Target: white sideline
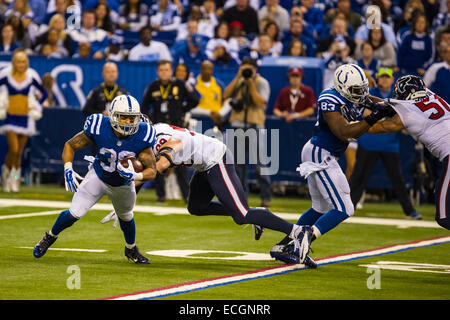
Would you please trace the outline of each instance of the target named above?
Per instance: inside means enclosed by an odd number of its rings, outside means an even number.
[[[99,253],[103,253],[108,251],[109,250],[97,249],[86,249],[68,248],[49,248],[48,250],[60,251],[64,251],[81,252],[86,252]],[[15,248],[28,249],[34,249],[34,247],[17,247]]]
[[[401,219],[382,218],[360,217],[356,217],[352,216],[343,222],[347,223],[373,225],[395,226],[399,228],[419,227],[426,228],[442,228],[434,221],[411,220]],[[64,201],[25,200],[21,199],[0,199],[0,214],[1,212],[1,207],[10,206],[29,206],[36,207],[59,208],[70,208],[70,202]],[[189,214],[186,208],[174,207],[151,206],[143,205],[136,205],[134,211],[135,212],[152,213],[156,215],[182,214],[187,215]],[[0,216],[0,220],[18,218],[25,218],[35,216],[39,216],[55,214],[59,214],[60,211],[47,211],[45,212],[41,212]],[[295,221],[299,218],[299,214],[295,213],[283,213],[273,212],[278,216],[286,220]],[[113,206],[108,203],[97,203],[91,210],[96,210],[113,211]]]

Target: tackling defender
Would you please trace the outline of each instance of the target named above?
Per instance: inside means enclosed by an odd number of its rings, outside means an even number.
[[[388,106],[394,109],[396,113],[393,117],[375,124],[369,131],[369,133],[395,133],[405,128],[413,138],[423,143],[428,150],[443,163],[444,174],[436,180],[435,196],[436,212],[435,218],[438,224],[443,227],[450,230],[450,195],[449,191],[450,175],[449,165],[450,145],[450,105],[443,99],[426,88],[425,84],[421,78],[412,75],[408,75],[400,78],[396,81],[393,94],[394,99],[387,99]]]
[[[354,213],[354,207],[351,200],[349,184],[337,160],[345,151],[350,141],[358,138],[379,120],[387,115],[388,109],[373,109],[374,103],[368,100],[369,83],[362,69],[354,64],[347,64],[339,67],[334,73],[334,86],[323,91],[318,98],[318,119],[315,125],[313,137],[304,145],[301,155],[302,162],[297,171],[307,179],[309,191],[312,201],[312,207],[301,215],[296,224],[305,227],[305,232],[310,240],[313,241],[334,228]],[[271,256],[286,263],[297,263],[297,255],[292,253],[293,247],[290,239],[286,237],[271,249]]]
[[[62,155],[65,171],[66,190],[75,193],[69,210],[62,211],[53,226],[37,244],[34,249],[33,253],[36,258],[42,257],[50,246],[55,242],[60,232],[72,225],[87,213],[89,209],[105,195],[108,195],[119,218],[120,225],[125,238],[125,256],[134,262],[140,264],[146,264],[150,263],[148,259],[140,254],[135,243],[135,235],[136,231],[133,213],[136,197],[134,181],[143,181],[153,179],[156,175],[156,161],[152,149],[155,143],[155,130],[151,124],[140,122],[140,105],[134,97],[127,95],[120,95],[111,102],[110,117],[99,114],[93,114],[86,119],[83,130],[66,142]],[[82,178],[72,169],[73,153],[93,143],[96,144],[98,151],[91,168],[80,185],[77,179]],[[128,168],[124,168],[120,161],[128,157],[137,156],[145,168],[142,172],[136,174],[130,160]]]
[[[293,244],[297,252],[297,263],[302,263],[311,268],[315,268],[316,264],[307,254],[309,250],[309,240],[304,237],[304,230],[302,226],[294,225],[278,217],[265,208],[249,208],[242,185],[235,171],[233,156],[224,143],[217,139],[181,128],[158,122],[154,127],[156,131],[156,142],[153,148],[157,160],[156,167],[158,172],[163,172],[173,166],[189,165],[196,170],[190,182],[188,201],[188,210],[190,214],[201,216],[210,215],[231,216],[237,224],[253,224],[259,228],[267,228],[285,233],[289,239],[293,240]],[[114,211],[102,220],[102,223],[116,219]],[[218,201],[212,199],[217,195]]]

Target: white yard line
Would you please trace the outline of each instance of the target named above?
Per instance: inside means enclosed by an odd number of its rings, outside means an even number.
[[[394,226],[400,228],[418,227],[427,228],[442,228],[434,221],[411,220],[401,219],[382,218],[360,217],[351,217],[344,221],[344,223],[362,224],[369,225],[377,225]],[[5,206],[29,206],[36,207],[59,208],[70,208],[70,202],[64,201],[53,201],[13,199],[0,199],[0,207]],[[186,208],[174,207],[167,207],[140,205],[136,205],[134,210],[135,212],[150,213],[157,215],[170,215],[175,214],[190,215]],[[0,216],[0,220],[5,219],[22,218],[55,214],[57,214],[61,211],[48,211],[46,212],[42,212],[22,214],[8,215]],[[292,221],[297,221],[300,215],[296,213],[283,213],[273,212],[277,215],[284,219]],[[93,206],[92,210],[97,210],[112,211],[113,207],[112,204],[106,203],[100,203]]]
[[[61,251],[65,251],[80,252],[84,252],[99,253],[103,253],[108,251],[109,250],[97,249],[86,249],[68,248],[50,248],[47,250]],[[34,247],[17,247],[15,248],[28,249],[34,249]]]

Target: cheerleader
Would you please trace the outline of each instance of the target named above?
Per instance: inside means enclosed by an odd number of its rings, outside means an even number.
[[[0,72],[0,134],[5,134],[8,146],[8,150],[2,170],[2,187],[4,192],[19,192],[21,173],[21,157],[28,138],[36,133],[35,122],[42,117],[42,108],[41,103],[47,98],[47,94],[36,71],[30,68],[28,57],[23,49],[16,49],[13,54],[11,67],[7,67]]]

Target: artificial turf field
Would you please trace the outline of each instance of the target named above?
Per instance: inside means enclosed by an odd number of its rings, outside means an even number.
[[[286,265],[271,259],[259,260],[236,259],[246,253],[268,254],[271,247],[284,235],[267,229],[259,241],[254,241],[252,226],[238,226],[228,217],[198,217],[180,213],[185,206],[181,201],[170,201],[153,210],[157,214],[136,210],[137,244],[141,252],[150,259],[151,265],[136,265],[127,261],[123,253],[124,241],[120,227],[113,228],[111,223],[103,225],[99,222],[110,210],[93,210],[70,228],[62,232],[52,248],[61,250],[50,250],[40,260],[33,257],[32,248],[52,226],[60,209],[68,209],[64,206],[42,205],[42,201],[70,202],[72,195],[60,186],[22,187],[20,194],[0,193],[0,300],[80,300],[101,299],[141,292],[157,291],[168,286],[172,288],[188,283],[208,283],[207,279],[220,279],[243,273],[242,280],[168,294],[155,298],[167,300],[297,300],[323,299],[380,300],[391,299],[450,300],[450,244],[450,231],[434,226],[434,205],[421,205],[416,208],[424,217],[425,224],[413,227],[401,224],[406,221],[398,203],[366,203],[364,209],[356,211],[355,216],[368,218],[358,223],[344,223],[313,243],[311,256],[319,261],[324,258],[400,244],[415,243],[420,240],[441,238],[445,242],[406,250],[320,266],[316,270],[305,269],[247,280],[256,270],[285,270]],[[293,223],[310,205],[310,199],[286,198],[274,198],[271,209],[274,213],[283,213]],[[190,258],[176,256],[170,257],[148,253],[157,250],[204,250],[208,252],[192,254]],[[143,208],[156,205],[154,190],[142,190],[136,203]],[[257,206],[260,200],[254,194],[250,199],[250,205]],[[65,249],[101,250],[100,252],[70,251]],[[374,269],[373,265],[392,265],[386,269]],[[109,200],[105,197],[100,203],[109,205]],[[75,282],[73,270],[78,270]],[[395,221],[400,221],[398,225],[390,225]],[[389,222],[383,226],[379,221]]]

